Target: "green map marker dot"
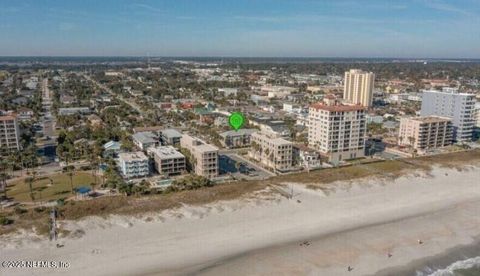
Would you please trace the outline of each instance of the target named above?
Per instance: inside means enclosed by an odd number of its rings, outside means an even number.
[[[229,118],[229,123],[232,128],[236,131],[237,131],[241,128],[244,123],[245,119],[242,113],[238,112],[235,112],[231,114]]]

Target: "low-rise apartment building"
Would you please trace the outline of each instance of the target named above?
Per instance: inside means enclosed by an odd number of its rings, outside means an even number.
[[[125,178],[132,178],[143,177],[148,176],[150,172],[149,169],[149,159],[143,152],[139,151],[137,152],[119,153],[118,164],[120,171]]]
[[[132,135],[132,139],[134,144],[140,149],[145,151],[146,150],[150,147],[154,147],[159,145],[160,143],[159,138],[155,133],[148,131],[144,132],[138,132]]]
[[[271,134],[277,137],[288,139],[292,136],[290,130],[286,124],[285,121],[268,117],[252,117],[254,118],[249,118],[249,123],[253,126],[259,127],[262,132],[265,133]]]
[[[175,146],[179,146],[182,135],[182,133],[181,133],[175,129],[166,129],[161,131],[161,135],[163,142],[169,145]]]
[[[220,134],[221,140],[222,145],[228,148],[239,148],[249,146],[251,143],[251,136],[253,133],[259,131],[256,129],[240,129],[237,131],[233,130],[224,132]]]
[[[186,160],[184,155],[171,146],[162,146],[158,147],[152,147],[147,150],[148,154],[153,158],[155,170],[160,174],[169,175],[173,175],[180,174],[186,171]]]
[[[313,169],[321,167],[322,162],[321,161],[321,156],[318,151],[309,148],[303,145],[294,145],[293,150],[293,154],[295,162],[307,169]]]
[[[195,174],[209,178],[213,178],[218,176],[219,172],[218,155],[218,148],[212,145],[208,144],[203,141],[199,139],[186,134],[184,134],[181,139],[180,144],[181,147],[189,151],[191,155],[191,160],[193,164]]]
[[[452,144],[453,132],[452,120],[449,118],[434,116],[424,116],[422,117],[402,118],[400,121],[399,137],[398,144],[404,146],[410,146],[414,149],[420,152],[424,152],[427,150],[447,146]]]
[[[293,154],[292,149],[293,143],[282,138],[277,137],[269,133],[261,132],[256,132],[251,134],[251,141],[252,147],[249,152],[249,156],[264,165],[274,170],[286,171],[292,168],[293,164]]]

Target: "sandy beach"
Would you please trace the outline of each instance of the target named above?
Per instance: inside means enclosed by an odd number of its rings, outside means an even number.
[[[471,165],[461,171],[445,168],[435,168],[429,173],[417,172],[395,179],[367,178],[350,182],[337,182],[329,184],[323,190],[312,190],[301,184],[283,183],[285,191],[292,192],[294,198],[288,199],[276,193],[263,191],[241,199],[214,203],[202,206],[189,206],[140,217],[112,216],[108,219],[92,217],[78,221],[64,222],[60,225],[77,236],[58,240],[64,247],[56,248],[55,243],[25,232],[1,238],[2,261],[9,260],[65,261],[71,266],[61,269],[41,268],[1,269],[2,275],[55,275],[67,272],[72,275],[300,275],[396,275],[395,271],[407,272],[409,267],[422,265],[414,261],[427,260],[453,249],[471,248],[477,244],[480,236],[480,167]]]

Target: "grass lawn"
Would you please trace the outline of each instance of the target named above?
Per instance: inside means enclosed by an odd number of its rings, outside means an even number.
[[[320,185],[336,181],[349,180],[370,176],[375,176],[396,175],[407,169],[414,169],[416,166],[399,161],[388,161],[374,162],[364,159],[365,164],[360,163],[350,166],[318,170],[307,173],[304,172],[295,174],[285,175],[274,177],[278,182],[292,182],[313,184],[314,183]]]
[[[34,197],[36,201],[46,201],[64,198],[71,196],[71,190],[70,177],[65,172],[47,177],[45,176],[39,176],[33,184]],[[31,202],[30,191],[28,181],[26,184],[25,180],[20,180],[9,184],[7,192],[9,197],[12,197],[16,200],[22,202]],[[73,186],[74,188],[82,186],[90,186],[90,183],[95,182],[90,172],[75,172],[73,179]],[[97,177],[97,183],[101,183],[99,177]],[[53,183],[53,185],[49,184]]]

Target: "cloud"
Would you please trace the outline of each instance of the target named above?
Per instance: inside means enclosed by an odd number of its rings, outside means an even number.
[[[473,14],[469,11],[458,7],[440,0],[424,0],[425,5],[430,8],[436,10],[445,12],[456,13],[466,15],[471,15]]]
[[[368,17],[354,16],[346,17],[348,16],[325,15],[321,15],[309,14],[311,15],[293,16],[251,16],[239,15],[231,17],[235,20],[244,21],[248,22],[249,21],[263,23],[293,23],[291,22],[300,23],[340,23],[350,23],[368,25],[384,24],[388,23],[405,24],[428,23],[436,23],[437,21],[432,19],[420,18],[422,19],[414,18],[409,18],[409,19],[390,17],[392,18],[376,18]]]
[[[47,12],[49,18],[55,18],[60,20],[71,21],[79,21],[92,20],[101,23],[112,24],[116,24],[120,22],[125,23],[131,23],[133,22],[124,16],[120,16],[111,14],[98,14],[90,12],[78,10],[72,10],[62,9],[53,7],[48,9],[48,14]]]
[[[135,3],[130,5],[132,6],[130,7],[137,8],[151,12],[156,13],[164,13],[164,11],[158,8],[154,7],[150,5],[139,3]]]
[[[12,13],[18,13],[24,10],[30,6],[25,3],[21,4],[23,5],[15,6],[5,6],[1,7],[0,12],[0,14],[5,13],[3,14]]]
[[[248,21],[268,22],[277,22],[288,21],[297,19],[299,19],[295,17],[279,16],[252,16],[239,15],[232,17],[237,20]]]
[[[373,2],[363,1],[350,1],[352,0],[344,1],[338,0],[336,1],[332,1],[331,5],[337,8],[345,9],[345,8],[349,9],[356,8],[370,9],[370,10],[374,9],[383,10],[403,10],[408,8],[409,6],[402,2],[403,3],[395,3],[395,4],[390,1]]]

